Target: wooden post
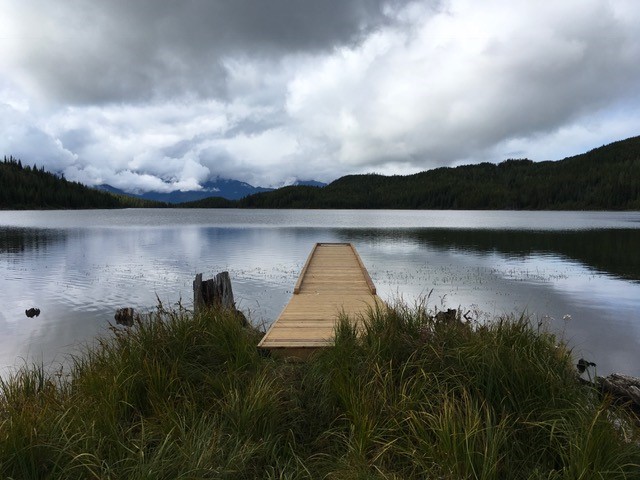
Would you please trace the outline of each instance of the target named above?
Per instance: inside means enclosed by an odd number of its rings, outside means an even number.
[[[229,273],[226,271],[216,274],[213,280],[213,303],[219,303],[224,309],[235,309],[235,303]]]
[[[197,274],[193,283],[194,297],[194,314],[206,307],[212,307],[214,306],[225,309],[235,309],[235,303],[229,273],[225,271],[217,274],[213,279],[202,281],[202,273]]]
[[[193,283],[194,299],[194,315],[204,307],[204,301],[202,289],[202,279],[203,273],[197,273],[195,279]]]
[[[123,308],[117,309],[116,313],[114,317],[117,324],[123,325],[129,327],[133,326],[136,319],[140,320],[140,316],[132,307]]]

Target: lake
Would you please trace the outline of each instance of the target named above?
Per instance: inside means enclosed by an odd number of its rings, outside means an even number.
[[[28,362],[56,364],[106,332],[117,308],[131,306],[145,311],[158,303],[192,305],[192,280],[199,271],[208,279],[221,270],[230,272],[237,304],[257,324],[268,326],[287,303],[300,271],[315,242],[354,242],[383,300],[402,299],[410,304],[428,297],[428,305],[437,309],[460,308],[468,317],[487,322],[498,315],[525,312],[566,339],[574,349],[574,355],[597,363],[600,376],[616,371],[640,376],[638,345],[640,338],[640,212],[401,211],[235,210],[134,209],[78,211],[0,211],[0,368],[3,375],[12,367]],[[24,311],[34,306],[42,310],[39,317],[27,318]]]

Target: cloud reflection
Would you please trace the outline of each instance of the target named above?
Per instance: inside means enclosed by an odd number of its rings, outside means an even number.
[[[0,366],[11,365],[20,356],[48,361],[57,360],[76,345],[104,332],[116,309],[127,305],[143,309],[155,306],[156,296],[168,305],[181,300],[187,307],[191,306],[193,277],[201,271],[207,278],[227,269],[231,275],[237,303],[259,324],[273,321],[287,302],[298,275],[314,242],[349,241],[356,245],[382,297],[390,301],[400,295],[409,303],[430,294],[429,305],[439,308],[461,308],[483,319],[503,314],[528,312],[537,320],[547,320],[557,332],[563,332],[577,351],[598,364],[600,374],[616,370],[640,376],[640,368],[634,358],[639,337],[640,285],[637,266],[640,260],[627,246],[638,243],[639,229],[605,229],[590,231],[537,231],[398,227],[409,218],[430,219],[430,213],[368,212],[334,212],[334,217],[327,212],[174,211],[127,211],[95,214],[98,221],[79,226],[83,213],[65,223],[72,213],[39,214],[58,229],[0,227],[0,287],[5,305],[0,315]],[[43,311],[38,319],[26,319],[23,310],[35,306]],[[561,320],[569,313],[571,321]],[[510,212],[503,213],[502,223]]]

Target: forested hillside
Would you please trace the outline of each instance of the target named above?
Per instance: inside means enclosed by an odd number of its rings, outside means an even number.
[[[237,201],[231,200],[221,197],[209,197],[204,199],[181,203],[174,205],[174,207],[181,208],[233,208],[237,207]]]
[[[606,210],[640,210],[640,136],[603,146],[583,154],[557,161],[534,162],[527,159],[510,159],[498,164],[486,163],[449,168],[445,167],[406,176],[385,176],[374,174],[345,176],[324,187],[298,185],[253,195],[235,201],[214,197],[178,205],[182,207],[223,208],[227,207],[256,208],[455,209]],[[36,167],[23,166],[19,160],[5,157],[4,162],[0,162],[0,209],[89,208],[110,208],[164,206],[158,203],[124,195],[116,195],[86,187],[76,182],[71,182]]]
[[[93,189],[76,182],[71,182],[59,177],[36,166],[23,166],[21,161],[12,157],[6,158],[0,164],[0,209],[75,209],[98,208],[114,208],[160,206],[159,204],[126,196],[119,196]]]
[[[635,137],[595,149],[587,153],[557,161],[535,162],[525,159],[511,159],[498,164],[486,163],[449,168],[440,168],[408,176],[354,175],[343,177],[323,188],[305,187],[287,187],[271,192],[254,195],[238,201],[238,206],[252,208],[390,208],[413,209],[553,209],[640,210],[640,137]]]

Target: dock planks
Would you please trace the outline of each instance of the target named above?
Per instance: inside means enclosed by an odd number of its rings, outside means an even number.
[[[259,347],[271,350],[272,354],[303,358],[316,349],[332,345],[335,324],[342,312],[354,320],[382,301],[376,294],[375,286],[354,247],[349,243],[318,243],[313,248],[304,266],[294,289],[294,295],[261,341]]]

